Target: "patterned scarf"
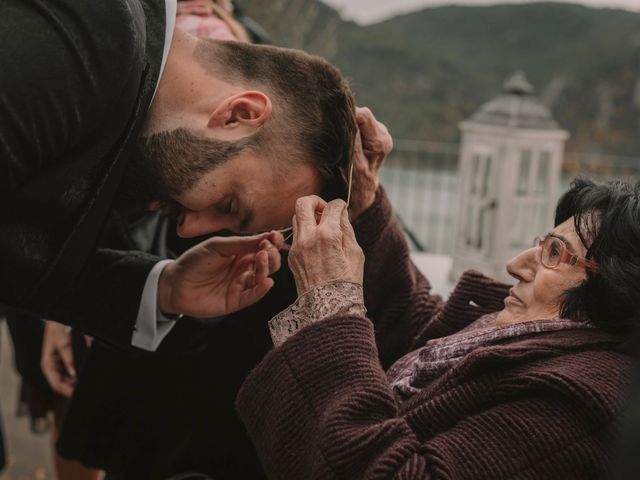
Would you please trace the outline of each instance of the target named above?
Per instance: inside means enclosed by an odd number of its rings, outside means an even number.
[[[568,319],[536,320],[500,326],[495,324],[499,312],[495,312],[481,317],[462,330],[452,335],[427,341],[425,346],[406,355],[393,364],[386,374],[395,394],[406,400],[462,360],[464,356],[478,348],[490,346],[506,340],[538,333],[581,328],[595,328],[590,323],[573,321]]]

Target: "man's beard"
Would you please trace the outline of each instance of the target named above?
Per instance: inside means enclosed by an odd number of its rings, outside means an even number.
[[[199,136],[184,128],[161,132],[139,139],[135,152],[128,165],[113,208],[122,212],[138,212],[146,210],[151,202],[158,202],[169,206],[176,197],[193,186],[203,175],[235,156],[258,141],[257,135],[230,142]]]

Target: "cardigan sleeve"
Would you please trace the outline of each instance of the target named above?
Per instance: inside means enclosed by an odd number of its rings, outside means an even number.
[[[616,358],[605,359],[592,378],[594,362],[578,355],[571,357],[569,371],[564,357],[559,357],[555,368],[515,367],[510,373],[473,375],[464,382],[449,379],[451,385],[412,400],[413,406],[398,406],[379,361],[371,323],[363,317],[338,316],[308,326],[269,354],[244,382],[236,401],[236,406],[254,444],[269,479],[353,479],[382,480],[395,479],[562,478],[593,478],[600,475],[607,462],[611,427],[624,401],[624,383],[615,369]],[[503,368],[513,353],[521,362],[533,353],[523,349],[518,353],[497,349],[478,361],[488,370]],[[600,382],[605,369],[610,371],[607,388],[589,386],[581,383]],[[544,356],[549,347],[543,345],[532,354]],[[590,372],[581,378],[579,372],[583,367]]]
[[[236,399],[236,407],[256,448],[268,478],[275,479],[393,478],[402,471],[406,472],[405,478],[428,478],[424,459],[417,454],[420,444],[406,421],[397,414],[395,402],[379,360],[371,322],[363,317],[337,317],[309,325],[270,353],[245,381]]]
[[[365,255],[364,286],[365,306],[369,317],[374,324],[378,349],[383,367],[387,368],[410,349],[416,336],[443,306],[441,296],[430,294],[431,286],[427,280],[412,262],[408,246],[403,233],[392,212],[392,208],[383,187],[379,187],[374,204],[357,219],[353,223],[356,238]]]

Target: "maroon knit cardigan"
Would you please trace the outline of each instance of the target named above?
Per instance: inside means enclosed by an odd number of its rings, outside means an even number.
[[[271,351],[246,380],[237,396],[236,407],[253,441],[269,479],[481,479],[522,478],[586,479],[601,476],[608,462],[608,448],[630,375],[631,359],[616,349],[620,339],[596,330],[571,330],[534,334],[476,350],[407,401],[400,401],[392,392],[383,368],[396,358],[384,358],[384,353],[404,344],[405,353],[431,339],[459,331],[482,314],[501,309],[508,287],[474,272],[465,273],[446,304],[429,293],[430,286],[411,263],[403,236],[393,218],[384,193],[358,223],[359,239],[366,253],[365,301],[371,318],[339,316],[306,327],[278,348]],[[395,331],[413,332],[403,338],[383,335]],[[399,329],[385,323],[385,319],[407,323]]]

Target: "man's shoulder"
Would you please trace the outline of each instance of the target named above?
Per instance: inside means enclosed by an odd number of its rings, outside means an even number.
[[[0,60],[2,67],[0,78],[0,107],[3,111],[1,127],[17,132],[9,138],[11,145],[5,147],[0,142],[0,152],[12,151],[23,164],[28,157],[36,159],[43,166],[57,158],[68,159],[71,147],[81,152],[100,142],[113,143],[113,139],[102,138],[110,133],[117,137],[121,136],[121,127],[127,123],[137,99],[145,70],[150,64],[152,73],[159,70],[165,31],[164,0],[118,0],[98,1],[76,0],[1,0],[0,15],[4,24],[0,31]],[[21,171],[14,173],[16,186],[30,174]]]
[[[58,82],[66,82],[70,89],[90,90],[95,91],[97,86],[112,90],[125,87],[130,74],[135,74],[145,56],[149,26],[147,16],[155,11],[164,11],[164,2],[160,0],[111,0],[107,1],[59,0],[52,2],[41,0],[4,0],[0,6],[0,13],[5,23],[0,34],[2,41],[1,54],[8,62],[3,61],[3,87],[15,87],[17,77],[26,78],[28,84],[47,82],[54,85]],[[160,28],[153,26],[155,30],[164,33],[163,22]],[[57,63],[64,68],[56,68]],[[59,75],[66,71],[67,75]]]

